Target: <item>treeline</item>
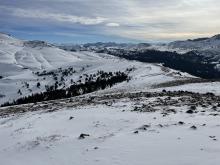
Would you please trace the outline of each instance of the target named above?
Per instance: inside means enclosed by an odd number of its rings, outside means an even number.
[[[199,77],[207,79],[219,79],[220,77],[220,70],[216,69],[216,64],[213,64],[210,58],[200,55],[196,52],[192,51],[181,55],[176,52],[161,51],[155,50],[142,50],[138,51],[138,50],[134,51],[126,50],[123,49],[111,50],[104,49],[104,50],[97,52],[100,53],[106,53],[130,60],[135,60],[143,62],[156,63],[161,63],[164,65],[163,66],[189,73],[190,74]]]
[[[33,94],[32,95],[21,98],[12,102],[8,102],[4,103],[1,107],[15,105],[31,103],[34,103],[44,101],[60,99],[68,98],[81,95],[84,94],[93,92],[99,90],[104,89],[108,87],[112,87],[114,84],[119,83],[125,81],[129,81],[129,78],[127,74],[123,72],[117,71],[119,72],[105,72],[101,71],[97,74],[99,75],[96,79],[96,80],[91,81],[90,79],[86,79],[84,83],[75,83],[68,88],[66,89],[57,89],[52,86],[47,89],[47,91],[41,93]]]
[[[53,76],[54,77],[60,75],[58,74],[62,74],[64,76],[74,75],[72,74],[77,72],[76,71],[76,70],[73,69],[73,67],[70,67],[65,69],[59,68],[57,70],[49,71],[43,70],[45,71],[39,72],[34,73],[38,76]]]

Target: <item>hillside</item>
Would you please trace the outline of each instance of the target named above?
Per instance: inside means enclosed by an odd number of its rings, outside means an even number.
[[[58,165],[67,165],[71,164],[78,165],[110,165],[114,164],[123,165],[142,165],[149,164],[162,165],[166,164],[173,165],[197,164],[204,165],[210,164],[219,165],[219,145],[220,92],[219,83],[214,80],[202,79],[189,74],[168,68],[159,63],[140,62],[143,54],[147,50],[133,50],[119,50],[114,48],[113,52],[117,50],[117,55],[110,52],[97,52],[85,50],[81,51],[64,50],[43,41],[22,41],[5,34],[1,34],[0,49],[1,53],[0,64],[1,71],[0,84],[0,104],[7,102],[12,103],[13,106],[0,107],[0,159],[2,164],[13,165],[18,164],[47,165],[51,164]],[[171,56],[167,51],[166,56],[162,53],[158,58]],[[151,54],[156,52],[155,58],[159,52],[151,50]],[[181,56],[173,52],[177,57]],[[112,42],[110,46],[115,46]]]
[[[180,73],[177,71],[163,67],[159,65],[126,60],[106,54],[99,53],[99,54],[86,51],[75,52],[65,51],[43,41],[22,41],[1,33],[0,49],[1,53],[0,68],[2,72],[0,73],[2,78],[0,80],[0,103],[11,102],[16,99],[33,94],[46,91],[46,88],[51,86],[56,83],[60,85],[56,88],[60,89],[69,87],[73,83],[80,82],[78,81],[84,82],[86,76],[98,73],[98,71],[113,72],[130,70],[129,72],[130,82],[123,82],[114,86],[106,91],[112,92],[125,91],[128,89],[132,91],[147,89],[151,88],[151,86],[157,84],[178,79],[187,79],[193,77],[185,73]]]
[[[216,49],[220,49],[220,35],[219,34],[212,37],[208,38],[209,37],[205,38],[191,39],[189,39],[185,41],[177,41],[169,43],[169,48],[174,49],[172,48],[177,48],[189,50],[199,50]]]
[[[61,164],[66,165],[72,164],[79,165],[83,164],[88,165],[107,164],[132,165],[136,164],[143,165],[147,163],[151,164],[162,165],[166,164],[173,165],[197,164],[204,165],[210,164],[216,165],[220,162],[219,155],[219,121],[220,115],[219,110],[219,106],[220,97],[209,94],[204,94],[185,92],[160,92],[154,93],[142,92],[130,93],[128,91],[122,93],[103,95],[98,94],[86,95],[69,99],[58,100],[12,107],[0,108],[0,158],[2,163],[9,165],[19,164],[46,165],[50,164],[59,165]]]
[[[208,79],[220,79],[220,39],[219,35],[215,35],[215,36],[208,38],[189,39],[185,41],[176,41],[169,43],[141,43],[137,44],[123,43],[94,43],[78,45],[64,45],[58,46],[62,49],[72,51],[90,51],[98,53],[105,53],[130,60],[136,60],[142,62],[157,63],[161,63],[165,66],[182,72],[186,72],[192,75],[203,78]]]
[[[211,62],[209,63],[217,64],[215,68],[219,69],[220,57],[220,36],[219,34],[209,38],[203,38],[193,39],[189,39],[185,41],[178,41],[172,42],[168,44],[168,49],[170,50],[174,50],[178,52],[189,52],[191,51],[196,53],[194,54],[204,57],[206,60],[206,62]]]

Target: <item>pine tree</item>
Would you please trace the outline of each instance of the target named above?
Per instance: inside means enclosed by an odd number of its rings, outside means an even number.
[[[39,81],[37,84],[37,88],[40,88],[41,85]]]

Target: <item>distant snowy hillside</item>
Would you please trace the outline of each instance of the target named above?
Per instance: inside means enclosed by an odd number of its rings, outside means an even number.
[[[177,41],[169,43],[141,43],[137,44],[123,43],[100,43],[102,42],[77,45],[72,44],[58,46],[62,49],[67,50],[74,52],[79,51],[90,51],[98,53],[104,53],[131,60],[137,60],[141,62],[160,63],[167,67],[194,75],[198,77],[209,79],[220,79],[220,35],[216,35],[210,38],[205,38],[191,39],[184,41]]]
[[[171,48],[175,48],[192,49],[205,49],[216,48],[220,48],[220,35],[218,35],[220,34],[216,35],[210,38],[200,38],[192,40],[188,39],[190,40],[184,41],[176,41],[169,44],[169,45]]]
[[[98,43],[90,43],[78,45],[76,44],[67,44],[57,45],[62,49],[72,51],[90,51],[106,49],[121,49],[132,50],[147,49],[151,47],[152,45],[148,43],[140,43],[136,44],[132,43],[121,43],[109,42],[105,43],[101,42],[96,42]]]
[[[220,34],[216,35],[210,38],[200,38],[192,40],[180,41],[171,42],[168,46],[172,49],[172,48],[176,48],[192,50],[199,50],[216,49],[220,49]]]
[[[29,69],[34,70],[39,69],[43,69],[56,68],[63,65],[64,64],[74,62],[79,59],[78,58],[69,53],[58,48],[41,41],[21,41],[10,36],[4,34],[0,34],[0,67],[4,66],[1,70],[4,68],[6,69],[2,72],[4,75],[8,75],[7,70],[16,67],[22,69],[28,68]]]
[[[168,43],[136,43],[138,44],[132,43],[118,43],[110,42],[104,43],[100,42],[94,43],[80,44],[82,45],[72,44],[67,44],[59,45],[59,47],[66,50],[77,51],[83,50],[84,51],[90,51],[111,50],[128,50],[133,51],[150,50],[169,51],[173,52],[175,51],[182,54],[193,50],[203,51],[206,50],[212,50],[216,51],[219,50],[220,52],[220,34],[218,34],[214,36],[209,38],[205,38],[189,39],[185,41],[176,41]]]
[[[219,69],[220,59],[220,34],[219,34],[209,38],[200,38],[192,40],[191,39],[184,41],[178,41],[172,42],[167,45],[167,50],[171,51],[175,51],[179,53],[181,53],[192,52],[198,56],[203,57],[203,58],[206,63],[215,64],[216,64],[216,69]]]
[[[100,53],[100,54],[85,51],[75,52],[66,51],[58,48],[57,47],[42,41],[22,41],[5,34],[0,34],[1,38],[0,47],[0,71],[1,69],[0,77],[0,104],[9,101],[35,93],[37,93],[45,91],[47,87],[56,83],[59,89],[66,88],[75,82],[83,81],[84,76],[97,73],[98,71],[113,72],[119,71],[123,72],[130,68],[129,76],[131,77],[129,82],[124,82],[113,86],[113,88],[104,90],[110,92],[114,91],[115,92],[123,90],[141,90],[145,88],[149,89],[153,85],[168,81],[191,78],[193,76],[170,69],[166,68],[159,65],[130,61],[122,59],[109,55]],[[71,74],[65,74],[71,70]]]

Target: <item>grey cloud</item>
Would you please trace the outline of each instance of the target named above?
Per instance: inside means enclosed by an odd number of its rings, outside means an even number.
[[[86,25],[94,25],[104,23],[102,22],[106,21],[106,18],[100,17],[91,18],[89,17],[85,17],[73,15],[64,14],[60,13],[51,13],[39,10],[28,10],[17,8],[4,8],[9,11],[10,11],[11,15],[13,15],[16,17],[26,18],[43,19],[54,21],[62,22],[77,23],[83,24]]]
[[[104,34],[108,34],[114,36],[119,36],[127,38],[144,40],[153,39],[158,40],[162,38],[169,40],[204,36],[205,35],[218,33],[218,29],[220,29],[220,22],[219,18],[220,12],[219,8],[220,4],[220,0],[107,0],[36,0],[12,0],[8,1],[0,2],[1,8],[0,15],[8,16],[8,21],[22,21],[29,25],[29,24],[33,25],[35,21],[39,20],[44,22],[41,26],[56,26],[60,28],[60,34],[65,32],[65,27],[72,28],[74,32],[84,33],[101,35]],[[87,26],[89,25],[94,25],[89,28]],[[6,19],[3,23],[7,23]],[[11,12],[6,13],[7,10]]]

